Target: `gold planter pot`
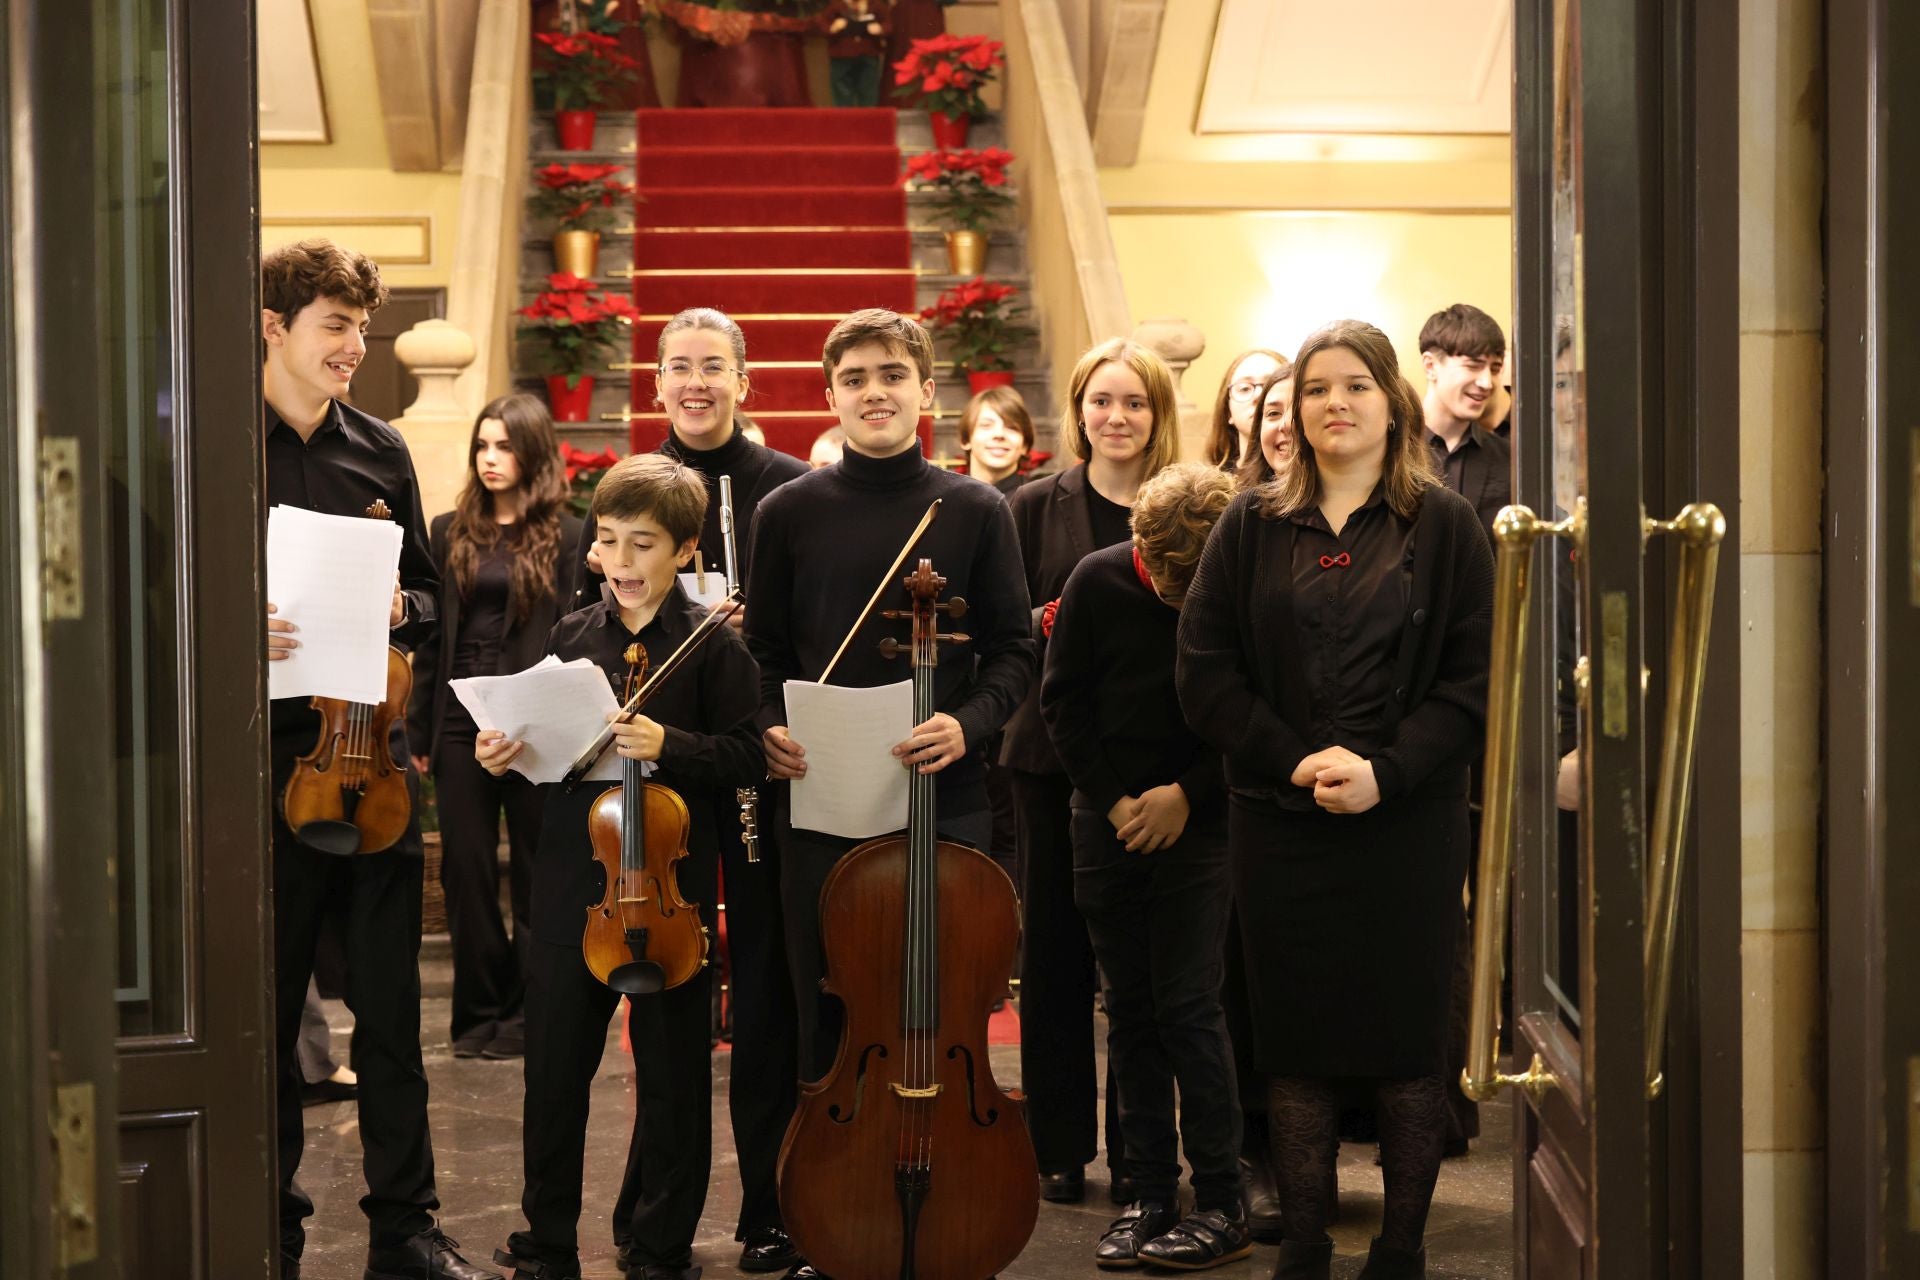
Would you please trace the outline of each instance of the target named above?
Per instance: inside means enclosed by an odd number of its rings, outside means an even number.
[[[557,271],[570,273],[581,278],[592,279],[597,273],[600,232],[588,230],[566,230],[554,233],[552,242]]]
[[[965,277],[973,277],[981,275],[984,269],[989,237],[983,232],[959,230],[945,232],[946,245],[951,273]]]

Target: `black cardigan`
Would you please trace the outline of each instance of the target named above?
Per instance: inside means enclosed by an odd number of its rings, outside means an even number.
[[[1045,605],[1059,597],[1072,570],[1088,555],[1099,549],[1091,525],[1087,496],[1087,469],[1083,463],[1030,482],[1016,491],[1009,500],[1033,611],[1033,636],[1044,668],[1046,643],[1039,624]],[[1039,684],[1037,680],[1006,726],[999,763],[1028,773],[1056,775],[1065,771],[1056,753],[1039,709]]]
[[[430,635],[423,640],[413,655],[414,684],[408,712],[408,737],[412,753],[434,758],[449,695],[448,678],[460,629],[460,593],[447,570],[449,530],[453,514],[446,511],[432,521],[428,538],[433,561],[440,573],[438,622]],[[525,620],[510,620],[501,654],[500,674],[516,674],[538,663],[545,654],[547,638],[557,621],[571,611],[583,565],[575,556],[583,521],[564,509],[559,514],[561,527],[552,570],[554,594],[536,601]]]
[[[1175,678],[1188,724],[1222,753],[1232,789],[1283,797],[1296,793],[1290,773],[1305,756],[1334,744],[1308,741],[1303,728],[1310,720],[1291,591],[1294,523],[1259,515],[1257,490],[1237,495],[1209,537],[1182,611]],[[1412,533],[1413,574],[1394,678],[1395,719],[1388,747],[1371,758],[1383,802],[1431,782],[1450,786],[1463,779],[1482,742],[1489,672],[1493,579],[1492,552],[1472,505],[1440,484],[1424,492]]]

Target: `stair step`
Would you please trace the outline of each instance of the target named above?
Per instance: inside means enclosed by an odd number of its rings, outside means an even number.
[[[634,235],[632,249],[635,265],[646,267],[729,268],[742,269],[777,262],[796,267],[910,267],[914,248],[911,235],[905,228],[840,231],[753,231],[733,233],[678,232],[643,228]]]
[[[683,188],[647,192],[639,216],[641,225],[656,227],[779,227],[898,226],[905,218],[911,202],[903,188],[896,184],[890,187],[865,186],[782,188],[748,186]]]
[[[535,157],[604,157],[606,161],[632,160],[639,129],[633,112],[602,112],[597,119],[593,149],[585,152],[560,151],[549,112],[534,112],[529,133],[529,153]],[[881,107],[875,114],[894,116],[894,127],[884,133],[875,131],[868,140],[878,145],[890,143],[909,153],[933,148],[931,123],[926,112],[917,110],[890,111]],[[975,119],[969,132],[967,147],[974,149],[1006,145],[1001,118],[991,115]],[[699,114],[717,125],[720,117],[747,114],[714,109],[689,109],[686,113],[661,108],[659,115]],[[730,140],[745,143],[767,143],[775,140],[757,132],[733,134]],[[695,134],[679,134],[662,140],[704,145],[706,139]],[[829,109],[836,115],[851,115],[855,109]],[[728,141],[722,130],[713,141]],[[802,137],[800,145],[810,140]]]
[[[662,244],[669,241],[684,247],[684,258],[670,259],[661,248],[662,260],[647,263],[651,266],[715,266],[712,256],[722,251],[704,242],[722,243],[732,236],[783,235],[825,237],[831,234],[814,229],[775,231],[749,228],[738,232],[671,231],[647,229],[634,233],[607,232],[601,238],[600,271],[613,277],[633,264],[633,248],[644,240]],[[946,272],[949,263],[943,233],[931,227],[907,229],[908,265],[929,272]],[[1018,234],[1004,231],[990,235],[984,275],[997,279],[1021,275],[1027,271]],[[523,270],[544,275],[556,269],[548,237],[527,236],[523,246]],[[901,234],[898,228],[881,230],[869,229],[873,235],[892,237]]]
[[[727,189],[800,186],[893,187],[901,182],[902,166],[898,149],[890,142],[882,146],[749,146],[649,147],[637,165],[637,183],[644,198],[658,191],[692,186]]]
[[[684,307],[709,305],[714,294],[722,289],[734,300],[731,312],[737,319],[824,319],[830,322],[860,306],[891,306],[894,310],[917,309],[933,305],[940,293],[969,279],[941,271],[822,270],[782,269],[756,271],[696,270],[668,274],[674,269],[653,269],[634,280],[607,274],[604,261],[601,275],[594,278],[595,288],[619,293],[633,289],[644,316],[668,316]],[[521,280],[521,290],[527,301],[545,286],[544,277]],[[1015,285],[1025,295],[1029,282],[1023,273],[996,275],[995,280]],[[864,298],[894,298],[890,301],[864,302]],[[752,287],[739,287],[743,277]]]

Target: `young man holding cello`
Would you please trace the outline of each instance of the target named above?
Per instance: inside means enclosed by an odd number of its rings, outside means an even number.
[[[590,1090],[619,994],[591,972],[582,945],[589,907],[606,897],[588,817],[605,784],[584,784],[572,791],[549,785],[534,867],[531,950],[526,998],[523,1231],[515,1232],[496,1260],[514,1267],[517,1280],[579,1280],[578,1237]],[[629,997],[628,1031],[633,1045],[638,1094],[626,1175],[614,1213],[613,1236],[629,1280],[680,1280],[691,1273],[691,1247],[706,1199],[711,1159],[710,969],[702,967],[681,985]],[[606,580],[599,602],[562,618],[549,637],[548,652],[564,661],[587,657],[604,669],[619,698],[628,682],[628,650],[637,644],[658,668],[688,640],[706,615],[682,590],[675,575],[694,554],[708,501],[700,474],[661,453],[624,458],[599,481],[590,518]],[[753,722],[758,672],[733,628],[718,624],[659,685],[638,716],[612,728],[619,756],[657,765],[650,781],[680,794],[689,817],[686,854],[675,867],[681,893],[697,906],[715,901],[720,800],[763,773]],[[522,747],[495,729],[476,736],[475,759],[496,776],[509,769]]]
[[[312,1203],[295,1181],[304,1141],[297,1039],[321,921],[330,910],[345,910],[348,1002],[356,1017],[353,1065],[361,1078],[358,1111],[368,1192],[360,1202],[371,1226],[365,1280],[499,1280],[497,1273],[467,1263],[435,1224],[436,1196],[428,1113],[428,1090],[419,1044],[420,986],[418,972],[423,864],[417,819],[389,849],[340,857],[302,843],[288,826],[280,802],[300,756],[314,748],[321,721],[306,697],[274,700],[270,712],[273,854],[280,1254],[282,1280],[297,1280]],[[267,503],[359,518],[379,501],[406,530],[389,621],[395,642],[413,645],[434,616],[437,576],[428,549],[417,485],[406,445],[389,425],[340,402],[366,349],[364,337],[370,316],[387,298],[376,264],[325,240],[308,240],[271,251],[261,260]],[[265,626],[269,660],[283,659],[300,644],[298,619],[281,617],[271,601]],[[388,746],[399,769],[408,768],[403,733]]]

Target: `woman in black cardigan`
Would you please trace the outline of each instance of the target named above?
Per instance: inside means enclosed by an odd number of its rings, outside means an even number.
[[[1006,726],[1001,761],[1012,777],[1024,926],[1020,992],[1022,1080],[1045,1199],[1075,1203],[1084,1197],[1084,1166],[1095,1155],[1094,961],[1084,922],[1075,905],[1070,823],[1072,786],[1053,748],[1038,709],[1038,680]],[[1125,339],[1098,343],[1080,359],[1071,377],[1063,433],[1079,465],[1029,483],[1013,493],[1011,507],[1044,660],[1041,612],[1060,595],[1071,570],[1089,553],[1128,540],[1131,506],[1140,485],[1178,457],[1178,418],[1171,371],[1155,352]],[[1113,1100],[1109,1099],[1107,1132],[1113,1202],[1132,1201],[1121,1164]]]
[[[1422,1236],[1445,1141],[1447,1016],[1468,844],[1467,775],[1484,730],[1492,597],[1492,556],[1472,506],[1437,482],[1428,461],[1419,399],[1403,378],[1389,340],[1374,326],[1343,320],[1309,337],[1296,360],[1295,456],[1279,480],[1238,496],[1212,534],[1181,617],[1177,678],[1183,710],[1194,730],[1223,753],[1230,790],[1229,837],[1237,914],[1248,967],[1258,1062],[1269,1077],[1270,1127],[1286,1234],[1276,1280],[1325,1280],[1333,1247],[1326,1235],[1338,1142],[1338,1087],[1356,1081],[1371,1089],[1378,1116],[1386,1201],[1384,1223],[1362,1276],[1377,1280],[1424,1275]]]
[[[582,522],[564,509],[565,485],[550,415],[544,403],[532,395],[516,394],[495,399],[481,410],[470,439],[468,476],[453,510],[433,519],[429,543],[441,579],[437,633],[414,654],[414,686],[407,727],[418,769],[434,776],[442,850],[441,876],[455,961],[450,1036],[457,1057],[518,1058],[524,1050],[523,996],[533,854],[541,820],[539,792],[516,774],[494,779],[474,762],[475,724],[448,686],[454,678],[518,673],[540,661],[551,627],[571,606],[577,575],[574,551]],[[498,831],[504,808],[510,845],[511,941],[499,911]]]

